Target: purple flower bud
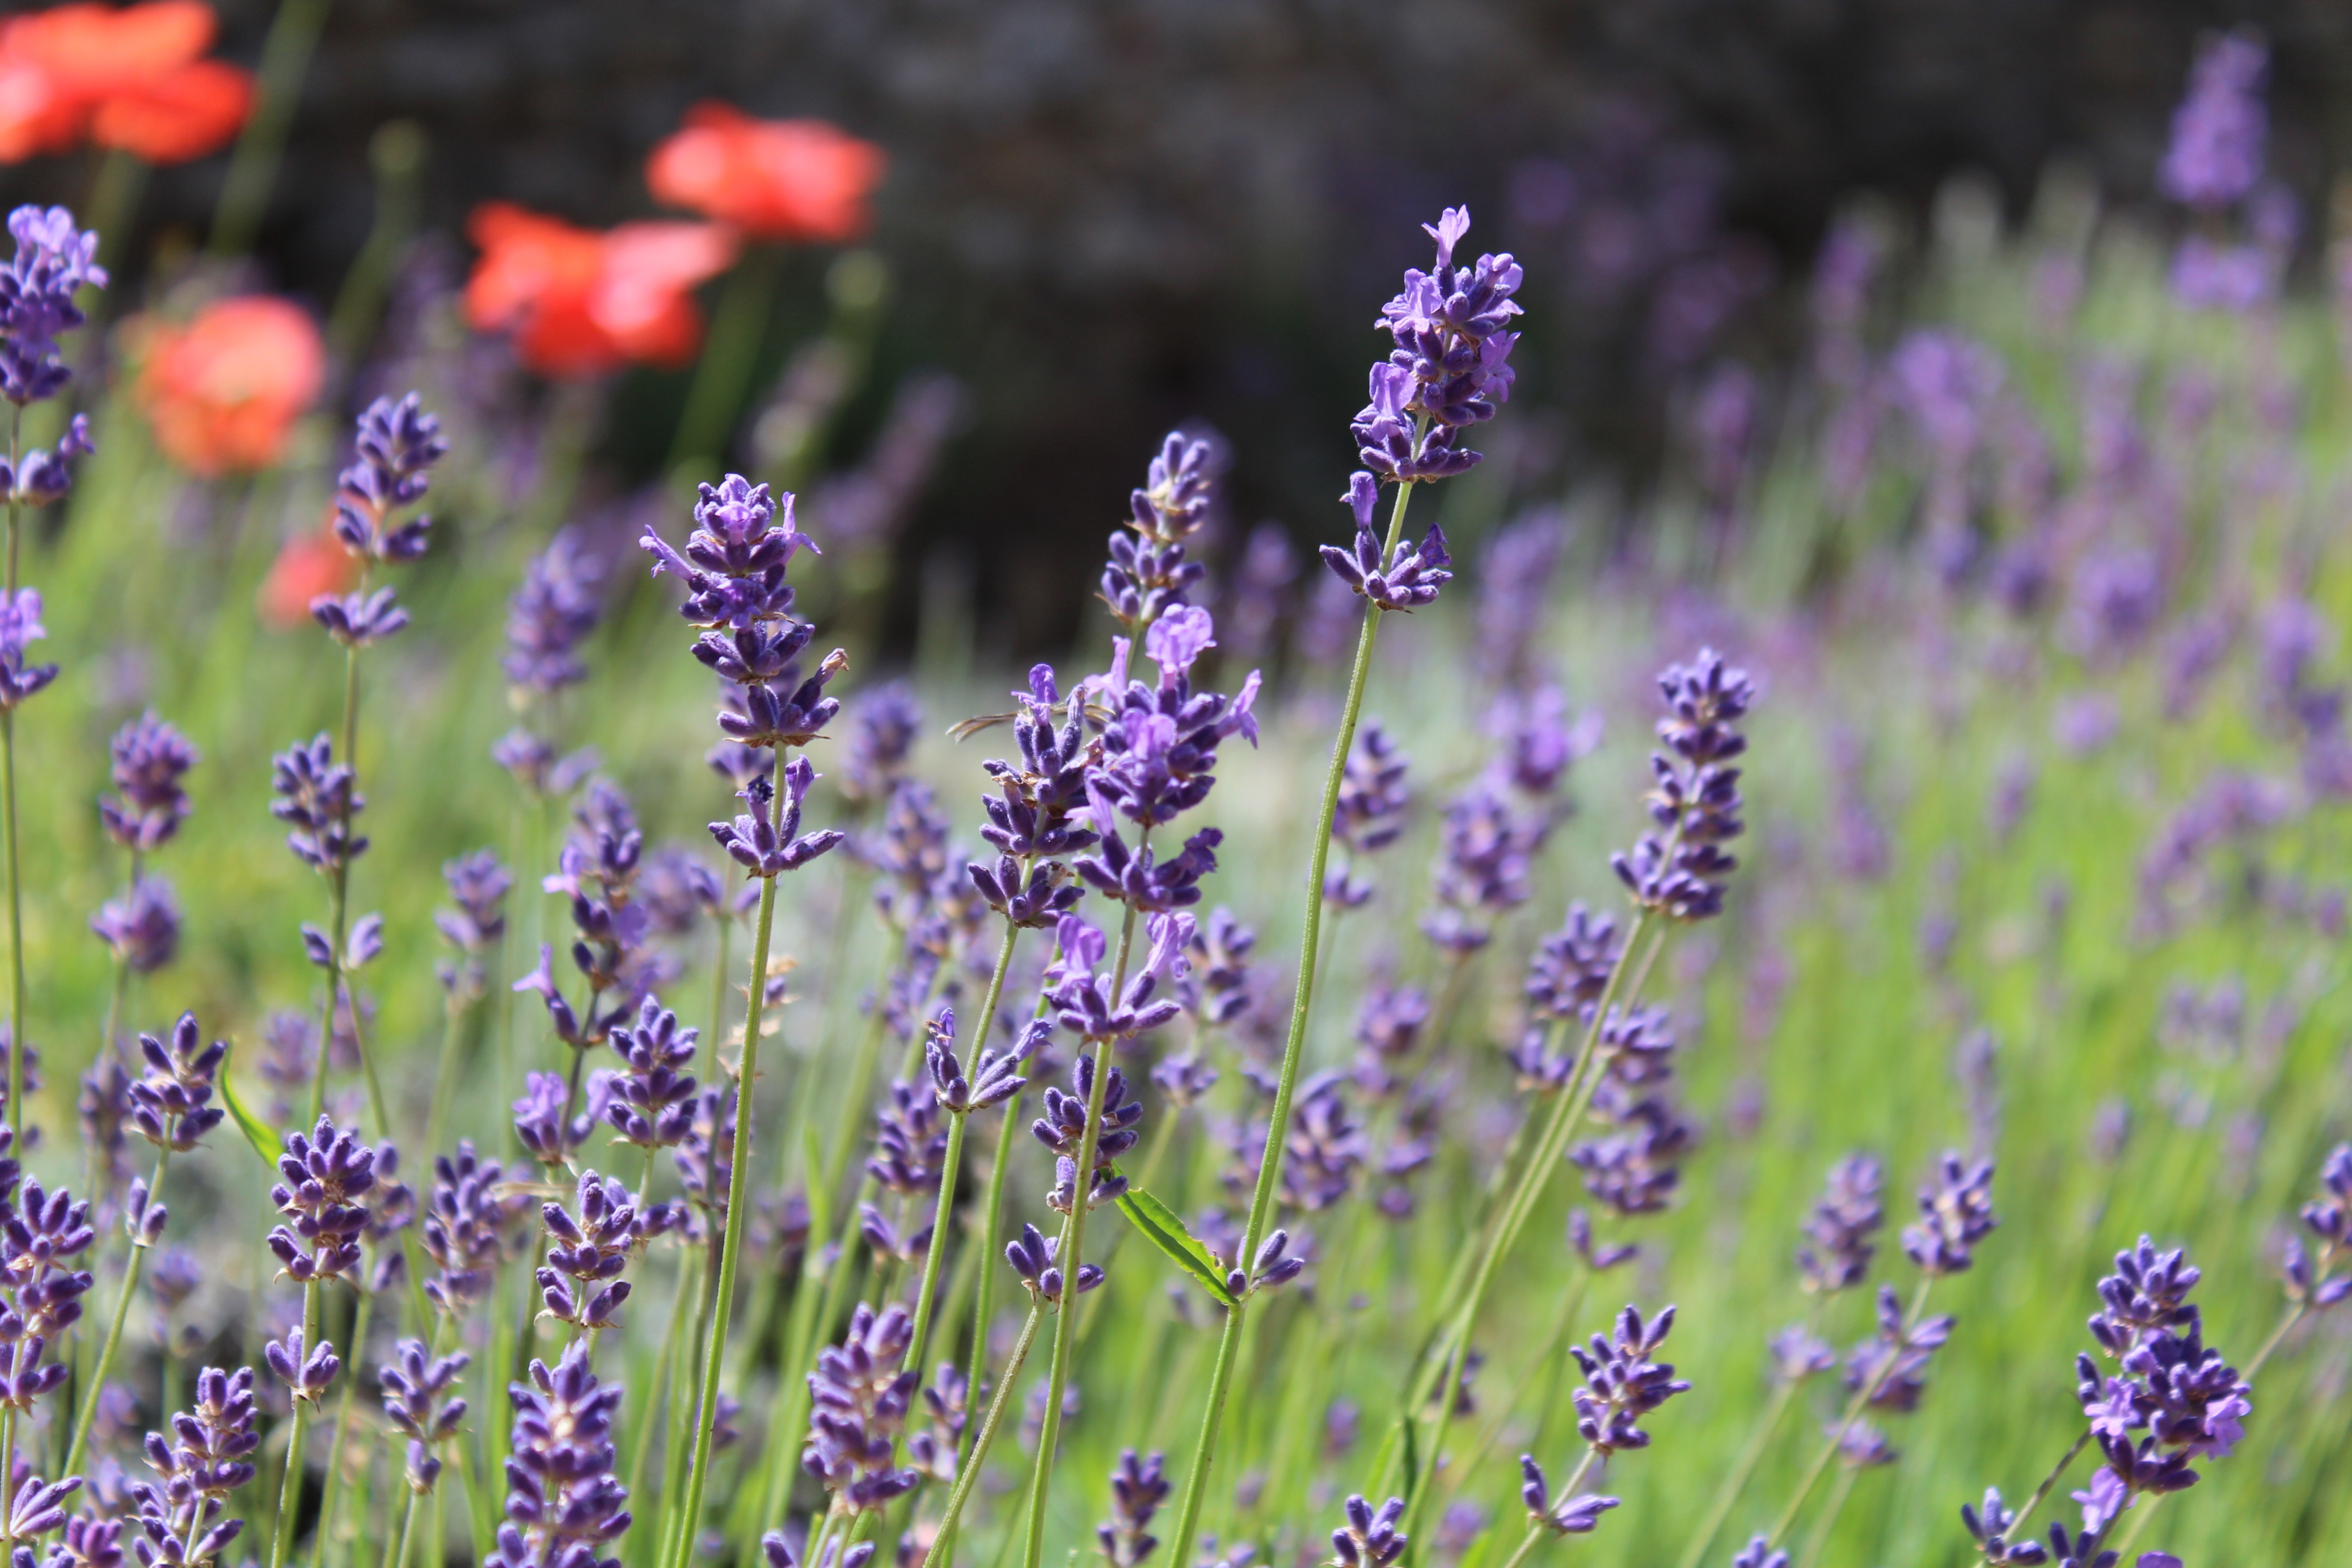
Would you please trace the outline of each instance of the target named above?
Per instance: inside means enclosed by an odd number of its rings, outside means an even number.
[[[294,1398],[316,1405],[331,1385],[341,1364],[331,1343],[322,1340],[306,1352],[303,1333],[299,1326],[289,1331],[283,1339],[268,1341],[264,1345],[264,1359],[271,1373],[286,1385]]]

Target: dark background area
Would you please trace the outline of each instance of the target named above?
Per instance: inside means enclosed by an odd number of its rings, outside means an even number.
[[[1530,275],[1522,398],[1551,412],[1534,466],[1640,473],[1655,460],[1664,394],[1713,354],[1769,358],[1790,335],[1772,328],[1839,201],[1865,191],[1915,214],[1954,171],[1982,170],[2021,208],[2053,153],[2084,157],[2116,200],[2143,200],[2200,31],[2248,22],[2273,42],[2273,167],[2315,212],[2352,144],[2352,6],[2332,0],[2224,5],[2168,0],[338,0],[311,73],[261,247],[277,285],[325,298],[371,221],[368,137],[396,116],[428,132],[427,223],[454,235],[474,203],[499,196],[589,224],[649,214],[641,161],[696,99],[719,96],[760,115],[822,115],[885,145],[893,162],[874,239],[898,273],[881,369],[940,363],[965,381],[975,415],[912,525],[916,548],[960,535],[979,569],[978,593],[1024,624],[1064,605],[1161,429],[1202,418],[1234,438],[1234,511],[1323,531],[1350,456],[1344,429],[1378,344],[1369,326],[1401,267],[1426,256],[1417,225],[1462,200],[1478,215],[1474,242],[1517,250]],[[220,159],[156,175],[144,222],[202,233],[220,172]],[[222,0],[227,57],[252,61],[271,9],[265,0]],[[806,257],[770,353],[814,323],[822,257]],[[617,421],[604,454],[620,470],[651,468],[667,436]],[[73,197],[85,167],[10,171],[11,193]],[[622,399],[624,412],[675,393],[659,382]]]

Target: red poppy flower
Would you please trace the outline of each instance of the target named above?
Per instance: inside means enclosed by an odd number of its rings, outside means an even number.
[[[275,629],[285,630],[310,623],[310,603],[320,595],[347,593],[356,585],[359,562],[334,534],[331,521],[317,530],[290,538],[284,543],[259,591],[257,608],[265,622]]]
[[[16,162],[38,153],[66,152],[86,141],[131,152],[152,163],[173,163],[201,157],[226,144],[242,127],[252,107],[253,78],[236,67],[201,57],[213,42],[217,19],[201,0],[156,0],[118,10],[96,4],[70,4],[0,21],[0,162]]]
[[[165,453],[184,466],[204,476],[267,467],[278,459],[294,422],[317,399],[324,381],[325,355],[320,330],[308,314],[286,300],[247,296],[214,303],[185,325],[152,322],[134,332],[134,351],[140,361],[135,394]]]
[[[691,361],[700,344],[704,322],[690,290],[731,265],[738,246],[734,235],[717,225],[674,222],[634,223],[599,233],[496,201],[477,208],[468,225],[469,238],[483,251],[466,288],[467,318],[476,329],[511,332],[518,356],[527,367],[550,377],[576,378],[602,373],[635,361],[673,367]]]
[[[858,237],[871,225],[867,199],[883,174],[887,158],[880,148],[818,120],[756,120],[723,102],[707,101],[689,110],[684,127],[657,146],[647,163],[647,183],[657,201],[698,211],[756,238],[839,243]]]

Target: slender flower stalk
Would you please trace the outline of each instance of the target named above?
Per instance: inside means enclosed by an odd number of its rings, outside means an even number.
[[[688,1568],[709,1471],[749,1197],[758,1061],[779,874],[798,869],[842,842],[839,831],[799,833],[802,802],[816,774],[804,758],[782,766],[786,749],[806,745],[839,710],[823,688],[848,662],[837,649],[811,677],[801,679],[797,663],[815,629],[791,615],[793,591],[786,578],[792,557],[807,539],[794,529],[792,497],[772,501],[767,489],[731,474],[719,486],[703,485],[695,511],[696,527],[682,553],[650,529],[639,543],[654,559],[653,574],[676,574],[688,590],[682,616],[702,631],[693,653],[733,688],[719,724],[728,742],[773,754],[777,762],[750,777],[740,793],[750,811],[710,828],[720,847],[761,884],[750,968],[742,1049],[734,1073],[735,1123],[726,1176],[727,1198],[695,1389],[693,1441],[674,1550],[677,1568]],[[719,1091],[710,1157],[719,1159],[726,1095]],[[780,780],[787,797],[772,819]]]
[[[1392,354],[1371,368],[1371,399],[1352,427],[1366,469],[1351,478],[1349,498],[1357,526],[1352,547],[1323,547],[1325,562],[1366,604],[1310,850],[1297,978],[1263,1159],[1237,1256],[1249,1259],[1265,1235],[1278,1179],[1315,988],[1331,839],[1383,614],[1433,602],[1452,573],[1442,531],[1433,528],[1418,549],[1401,548],[1413,485],[1465,472],[1479,455],[1454,444],[1461,432],[1489,418],[1508,395],[1513,376],[1507,361],[1517,334],[1505,329],[1521,309],[1512,298],[1521,280],[1521,270],[1508,255],[1481,256],[1472,267],[1454,267],[1454,251],[1470,225],[1467,209],[1448,209],[1429,233],[1438,246],[1433,271],[1408,270],[1402,291],[1384,308],[1382,324],[1396,342]],[[1201,1428],[1180,1506],[1169,1562],[1190,1564],[1228,1394],[1250,1320],[1244,1300],[1228,1310],[1213,1364]],[[1384,541],[1373,533],[1377,474],[1398,485]]]

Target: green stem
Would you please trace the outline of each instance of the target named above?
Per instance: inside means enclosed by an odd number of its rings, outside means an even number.
[[[409,1488],[395,1545],[388,1540],[389,1552],[383,1568],[404,1568],[409,1559],[413,1527],[420,1495],[414,1488]]]
[[[289,1440],[268,1568],[285,1568],[290,1553],[304,1469],[304,1441],[310,1402],[297,1397],[289,1418]],[[303,1285],[302,1348],[306,1356],[317,1346],[318,1284],[314,1281]]]
[[[777,250],[772,246],[753,245],[732,272],[720,297],[674,438],[667,467],[674,474],[718,459],[740,410],[765,336],[773,295]]]
[[[101,1393],[117,1354],[129,1311],[140,1281],[149,1244],[133,1239],[109,1330],[98,1360],[90,1375],[80,1414],[76,1421],[63,1474],[79,1474],[87,1455]],[[159,1198],[170,1153],[169,1145],[160,1145],[149,1187],[151,1203]]]
[[[696,1435],[676,1563],[677,1568],[688,1568],[707,1476],[713,1435],[721,1364],[726,1346],[748,1198],[757,1077],[756,1063],[776,895],[776,880],[772,874],[763,880],[752,954],[744,1038],[738,1071],[737,1122],[729,1190],[729,1200],[716,1293],[711,1306],[705,1361],[701,1375]]]
[[[1840,1420],[1816,1455],[1768,1538],[1768,1549],[1779,1546],[1791,1529],[1804,1503],[1841,1450],[1843,1442],[1872,1400],[1875,1398],[1903,1358],[1887,1354],[1871,1378],[1851,1398]],[[1906,1337],[1922,1318],[1936,1276],[1924,1276],[1904,1321],[1903,1331]]]
[[[26,1140],[25,1084],[26,1021],[22,886],[15,716],[14,707],[0,712],[0,831],[4,831],[10,976],[6,1123],[20,1157],[29,1150]],[[12,485],[6,511],[5,591],[11,606],[19,589],[20,508]],[[20,404],[12,411],[9,456],[13,473],[21,444],[23,410]],[[13,1548],[14,1535],[0,1535],[0,1544]]]
[[[2088,1427],[2077,1437],[2011,1520],[2007,1534],[2011,1539],[2020,1539],[2027,1521],[2047,1498],[2074,1460],[2091,1442],[2093,1434]]]
[[[2245,1367],[2241,1376],[2250,1382],[2307,1312],[2309,1304],[2306,1299],[2293,1302],[2277,1325]]]
[[[1063,1295],[1057,1310],[1052,1360],[1049,1365],[1045,1404],[1028,1507],[1027,1541],[1024,1560],[1027,1568],[1038,1568],[1042,1559],[1045,1516],[1058,1442],[1063,1397],[1071,1367],[1079,1297],[1078,1281],[1102,1113],[1111,1071],[1111,1040],[1095,1040],[1095,1063],[1071,1192],[1071,1207],[1055,1260],[1064,1277]]]
[[[1017,1382],[1017,1376],[1030,1352],[1045,1310],[1042,1297],[1034,1303],[1002,1373],[969,1459],[961,1465],[930,1549],[924,1559],[923,1568],[946,1568],[945,1552],[953,1539],[958,1521],[997,1433]]]
[[[686,1319],[698,1282],[699,1253],[689,1251],[682,1255],[668,1327],[658,1347],[652,1376],[640,1391],[639,1405],[631,1425],[628,1494],[644,1507],[647,1500],[644,1489],[653,1445],[654,1413],[666,1405],[665,1393],[668,1389],[674,1354],[683,1336]],[[659,1527],[654,1533],[657,1544],[663,1531]]]
[[[328,1459],[328,1467],[318,1526],[319,1556],[322,1561],[332,1540],[341,1499],[343,1467],[341,1457],[348,1442],[360,1377],[360,1364],[366,1352],[374,1301],[373,1292],[362,1292],[356,1308],[350,1343],[347,1348],[344,1385]]]
[[[1547,1531],[1544,1524],[1539,1521],[1531,1526],[1519,1545],[1506,1562],[1502,1568],[1519,1568]]]
[[[1831,1532],[1861,1473],[1860,1466],[1848,1465],[1842,1471],[1820,1520],[1810,1535],[1799,1559],[1797,1568],[1814,1568],[1826,1548]]]
[[[1795,1378],[1781,1378],[1734,1468],[1718,1488],[1714,1501],[1679,1563],[1679,1568],[1698,1568],[1773,1439],[1801,1385]]]
[[[923,1363],[938,1281],[948,1248],[948,1236],[952,1218],[952,1197],[958,1179],[968,1116],[959,1113],[950,1115],[948,1140],[931,1231],[912,1320],[912,1335],[905,1364],[919,1372]]]
[[[1267,1136],[1247,1223],[1237,1256],[1244,1265],[1255,1254],[1271,1208],[1286,1141],[1292,1098],[1301,1062],[1318,962],[1324,882],[1338,802],[1368,683],[1381,612],[1368,601],[1339,730],[1336,736],[1307,873],[1305,922],[1297,983]],[[1247,1295],[1229,1310],[1220,1340],[1202,1424],[1180,1509],[1170,1563],[1190,1564],[1229,1387],[1247,1313]],[[1399,485],[1382,556],[1391,555],[1401,536],[1413,485]]]
[[[255,107],[237,142],[219,196],[209,248],[215,256],[239,256],[250,249],[266,212],[292,121],[302,82],[330,8],[330,0],[283,0],[264,42]]]

